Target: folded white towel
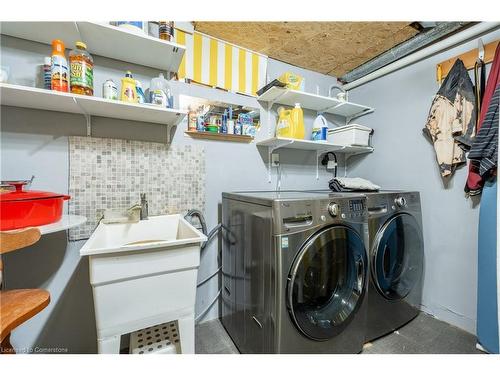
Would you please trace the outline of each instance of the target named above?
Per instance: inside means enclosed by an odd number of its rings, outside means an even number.
[[[369,190],[373,190],[375,191],[380,190],[380,186],[377,185],[368,180],[362,178],[356,177],[357,178],[339,177],[334,178],[336,179],[341,186],[348,189]]]

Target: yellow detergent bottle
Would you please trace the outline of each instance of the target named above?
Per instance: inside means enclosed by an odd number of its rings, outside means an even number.
[[[300,139],[304,139],[305,135],[305,131],[303,111],[300,105],[300,103],[296,103],[294,108],[291,112],[291,117],[293,125],[293,130],[291,136],[293,138]]]
[[[135,78],[134,80],[130,71],[127,71],[125,77],[121,79],[122,83],[121,96],[121,101],[134,103],[138,103],[138,99],[136,91],[136,83]]]
[[[279,116],[276,129],[276,136],[279,137],[290,138],[292,137],[293,125],[291,119],[291,110],[287,110],[281,106],[278,110],[278,112]]]

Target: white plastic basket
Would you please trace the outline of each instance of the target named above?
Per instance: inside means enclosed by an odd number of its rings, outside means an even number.
[[[369,137],[372,129],[361,125],[355,124],[343,126],[332,129],[329,128],[327,138],[328,142],[335,145],[348,146],[354,145],[363,146],[369,146]]]
[[[176,321],[166,323],[143,329],[130,333],[130,337],[129,354],[176,354],[181,353],[180,346],[180,339],[179,332]]]

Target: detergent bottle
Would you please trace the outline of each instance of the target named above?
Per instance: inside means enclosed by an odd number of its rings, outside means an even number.
[[[291,112],[291,118],[293,126],[292,130],[293,128],[291,137],[293,138],[300,139],[304,139],[305,135],[305,131],[303,111],[300,105],[300,103],[296,103],[294,108]]]
[[[121,96],[121,101],[135,103],[139,102],[138,101],[137,93],[136,88],[136,82],[133,78],[131,71],[127,71],[125,77],[121,79],[122,83]]]
[[[292,136],[293,125],[291,119],[291,110],[286,110],[285,108],[281,107],[279,109],[278,107],[278,112],[279,116],[276,129],[276,136],[278,137],[291,138]]]

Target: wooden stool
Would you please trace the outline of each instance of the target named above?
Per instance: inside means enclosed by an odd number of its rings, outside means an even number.
[[[50,295],[46,290],[38,289],[17,289],[19,290],[0,291],[0,354],[14,354],[15,352],[10,343],[10,334],[16,327],[28,320],[44,309],[50,303]],[[0,232],[0,254],[2,254],[24,248],[37,242],[41,236],[40,231],[36,228],[27,228],[27,229],[5,232]],[[1,277],[3,265],[0,259],[0,285],[2,280]]]

